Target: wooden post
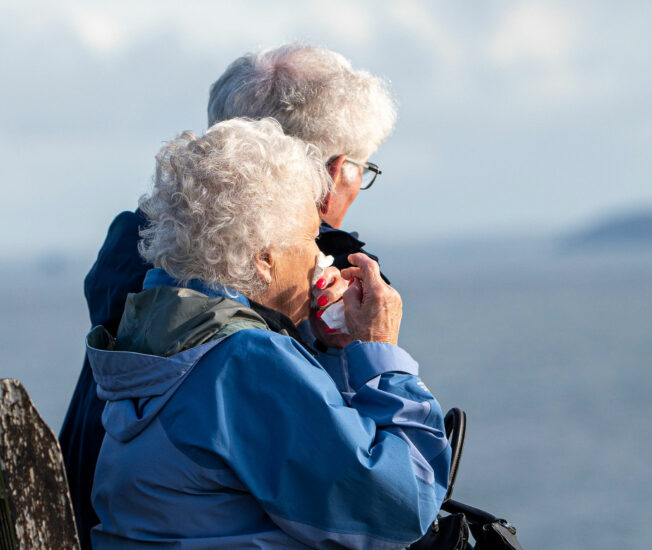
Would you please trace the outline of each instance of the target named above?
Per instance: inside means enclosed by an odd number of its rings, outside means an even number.
[[[21,383],[11,379],[0,379],[0,477],[0,550],[42,550],[64,549],[79,550],[79,544],[61,451],[56,437],[39,414]],[[6,489],[3,499],[3,484]]]

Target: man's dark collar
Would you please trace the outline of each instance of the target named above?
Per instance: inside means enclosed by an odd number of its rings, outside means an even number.
[[[320,235],[331,234],[340,238],[350,239],[352,243],[356,244],[360,247],[364,246],[366,243],[359,241],[359,235],[357,231],[348,232],[340,229],[336,229],[327,222],[322,220],[319,231],[320,231]]]

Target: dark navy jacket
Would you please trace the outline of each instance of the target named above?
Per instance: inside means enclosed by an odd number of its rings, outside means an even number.
[[[109,332],[115,334],[123,312],[127,294],[141,292],[146,272],[153,267],[141,258],[137,250],[139,228],[146,225],[146,220],[140,210],[123,212],[116,217],[109,228],[107,236],[95,263],[84,281],[84,290],[89,310],[91,326],[103,325]],[[87,356],[60,432],[60,438],[82,549],[91,549],[90,530],[100,522],[91,505],[91,492],[97,459],[105,432],[100,420],[105,402],[98,400],[96,386]],[[317,242],[323,253],[335,256],[334,265],[341,269],[348,266],[347,256],[352,253],[363,252],[375,259],[377,258],[363,250],[364,243],[358,240],[357,235],[341,231],[323,222]]]

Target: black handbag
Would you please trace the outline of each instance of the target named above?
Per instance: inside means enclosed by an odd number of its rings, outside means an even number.
[[[505,520],[479,509],[451,499],[461,459],[466,429],[466,414],[458,408],[453,408],[445,415],[445,425],[452,452],[448,489],[441,508],[447,515],[440,515],[421,539],[410,546],[410,550],[523,550],[516,536],[516,528]],[[474,537],[475,545],[471,545],[469,533]]]

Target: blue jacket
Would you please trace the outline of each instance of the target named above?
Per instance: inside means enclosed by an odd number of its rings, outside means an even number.
[[[153,266],[143,261],[137,250],[139,228],[146,225],[146,220],[140,210],[123,212],[116,217],[109,228],[106,239],[91,270],[84,281],[84,291],[90,315],[91,326],[103,325],[111,334],[115,334],[123,312],[127,294],[141,291],[146,272]],[[91,490],[97,458],[104,435],[101,416],[105,404],[98,399],[96,386],[87,356],[84,363],[59,435],[82,549],[90,549],[90,530],[99,521],[91,505]],[[337,266],[346,267],[346,255],[363,250],[364,243],[357,239],[357,235],[334,229],[324,222],[320,230],[322,237],[317,242],[324,253],[335,255]]]
[[[100,326],[89,334],[87,351],[101,398],[108,400],[102,420],[107,433],[97,463],[92,500],[102,524],[93,530],[94,549],[149,548],[152,544],[172,548],[402,548],[422,535],[435,517],[446,491],[450,458],[440,406],[417,376],[417,365],[403,349],[389,344],[355,342],[344,349],[351,392],[341,393],[317,360],[296,340],[265,328],[246,328],[248,322],[260,323],[243,296],[207,288],[199,282],[180,289],[162,270],[151,270],[142,293],[129,297],[117,341]],[[234,322],[246,323],[235,331],[226,330]]]

